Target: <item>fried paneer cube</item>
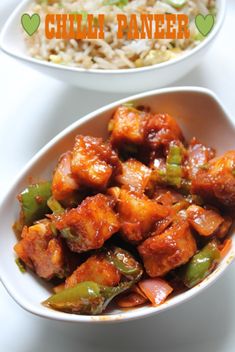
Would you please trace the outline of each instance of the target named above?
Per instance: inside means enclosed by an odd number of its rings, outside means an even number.
[[[118,175],[115,179],[116,182],[121,185],[130,187],[131,189],[135,190],[144,191],[149,181],[152,172],[151,169],[146,166],[137,160],[132,158],[121,164],[123,165],[122,166],[122,174]]]
[[[201,236],[210,236],[216,232],[224,221],[223,217],[217,212],[211,209],[208,209],[208,210],[196,205],[192,205],[188,207],[187,212],[187,217],[190,224]]]
[[[54,172],[52,182],[52,192],[53,196],[56,200],[61,201],[71,198],[79,188],[79,184],[78,183],[75,179],[72,174],[71,167],[71,162],[72,156],[71,152],[68,152],[62,155]]]
[[[138,250],[143,260],[144,264],[147,274],[151,277],[157,277],[162,276],[166,274],[173,269],[188,262],[190,258],[194,255],[197,249],[196,243],[194,238],[190,231],[188,222],[180,219],[178,219],[168,228],[160,235],[153,235],[144,241],[142,244],[138,246]]]
[[[155,150],[162,146],[164,147],[168,146],[171,141],[175,141],[179,140],[182,141],[184,140],[182,132],[180,128],[175,119],[168,114],[150,114],[152,115],[148,118],[144,128],[144,136],[146,142],[150,148]]]
[[[62,232],[62,234],[71,250],[75,252],[81,252],[101,248],[106,240],[119,230],[120,226],[117,214],[114,212],[112,199],[102,194],[98,194],[91,197],[87,197],[78,207],[67,211],[65,213],[55,217],[55,224],[57,229]]]
[[[112,145],[116,147],[123,147],[126,143],[127,145],[132,144],[139,145],[144,142],[144,135],[143,130],[146,116],[148,116],[147,112],[139,111],[131,107],[120,106],[116,111],[111,121],[109,126],[112,132],[110,137]]]
[[[30,268],[35,271],[37,275],[44,279],[49,280],[56,276],[64,276],[64,269],[65,261],[63,248],[62,243],[60,239],[54,236],[51,230],[49,222],[45,221],[46,222],[41,222],[29,227],[25,226],[23,229],[21,237],[23,238],[15,245],[14,249],[19,258]]]
[[[105,189],[113,173],[116,174],[121,171],[121,165],[117,155],[113,149],[112,151],[111,145],[103,142],[101,138],[87,136],[77,135],[75,143],[72,153],[71,168],[73,175],[79,183],[88,187],[96,188],[101,189]]]
[[[105,286],[117,286],[121,279],[121,275],[118,269],[111,263],[107,260],[103,254],[98,254],[92,256],[88,259],[75,270],[70,277],[67,278],[65,284],[65,288],[75,287],[78,283],[86,281],[92,281]]]
[[[206,165],[208,161],[215,157],[215,151],[213,148],[207,147],[198,141],[194,138],[193,138],[190,143],[188,148],[187,155],[187,159],[186,163],[189,177],[190,179],[195,176],[200,168]]]
[[[218,202],[226,206],[235,207],[235,151],[229,151],[222,156],[211,160],[207,163],[206,168],[200,169],[192,180],[192,192],[198,194],[203,198],[208,201]]]
[[[155,201],[150,199],[145,195],[143,193],[122,188],[119,196],[118,205],[118,211],[120,219],[121,225],[121,232],[125,240],[133,243],[137,243],[145,239],[153,228],[157,220],[164,218],[168,215],[168,208],[156,203]]]

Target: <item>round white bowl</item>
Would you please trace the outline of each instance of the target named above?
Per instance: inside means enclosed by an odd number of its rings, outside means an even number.
[[[70,314],[52,310],[41,305],[41,302],[50,296],[50,285],[41,280],[28,270],[24,275],[20,272],[15,263],[15,256],[13,247],[17,240],[12,230],[12,225],[17,218],[19,210],[16,198],[17,194],[27,185],[29,177],[40,179],[47,179],[51,177],[52,171],[60,154],[71,148],[76,134],[87,134],[107,138],[107,124],[112,114],[119,105],[128,101],[134,101],[139,105],[146,105],[156,112],[167,112],[175,117],[179,123],[187,139],[196,136],[204,143],[216,148],[219,154],[234,148],[235,132],[235,127],[231,119],[216,96],[209,90],[201,88],[185,87],[164,89],[143,93],[111,104],[85,116],[67,128],[58,135],[41,150],[33,158],[16,178],[14,183],[0,206],[0,278],[9,293],[19,305],[28,311],[37,315],[51,319],[74,322],[95,322],[99,323],[108,322],[119,322],[149,316],[166,310],[193,297],[211,284],[220,276],[233,260],[235,255],[235,243],[233,239],[232,248],[213,273],[201,283],[186,292],[176,295],[158,307],[146,306],[129,310],[116,310],[109,313],[97,316],[80,315]],[[235,236],[234,230],[231,237]]]
[[[27,65],[39,71],[52,77],[83,88],[108,92],[138,92],[163,87],[175,81],[185,75],[197,65],[198,65],[213,42],[217,35],[222,25],[224,19],[226,0],[216,0],[218,12],[215,25],[213,29],[203,42],[193,49],[184,54],[179,58],[155,65],[141,68],[130,69],[110,70],[76,68],[63,65],[59,65],[32,58],[28,55],[22,33],[20,22],[22,14],[27,11],[28,5],[31,0],[23,0],[20,4],[8,19],[0,35],[0,48],[6,53],[20,60]]]

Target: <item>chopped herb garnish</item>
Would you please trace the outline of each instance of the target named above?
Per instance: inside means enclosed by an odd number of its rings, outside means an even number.
[[[80,11],[78,14],[82,15],[82,21],[85,21],[83,22],[87,21],[88,12],[84,11]]]
[[[167,3],[173,7],[177,9],[180,9],[181,8],[186,4],[187,0],[167,0]]]
[[[75,15],[82,15],[82,23],[86,23],[88,14],[89,13],[85,11],[82,11],[78,12],[70,12],[70,14]],[[74,18],[75,22],[77,19],[75,16]]]
[[[121,8],[122,8],[127,5],[129,0],[106,0],[104,3],[104,5],[115,5]]]

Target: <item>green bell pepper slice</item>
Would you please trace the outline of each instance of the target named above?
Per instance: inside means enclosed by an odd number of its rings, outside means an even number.
[[[166,161],[166,182],[169,184],[178,188],[180,187],[182,178],[182,170],[181,165],[183,157],[183,153],[182,149],[178,146],[174,145],[171,145],[169,151]]]
[[[74,287],[66,289],[48,298],[43,304],[48,307],[58,310],[80,314],[89,314],[94,315],[102,313],[110,302],[114,297],[130,288],[133,284],[139,280],[143,272],[141,265],[126,251],[118,247],[113,247],[110,249],[103,249],[99,252],[119,270],[122,275],[121,281],[117,286],[111,287],[100,285],[98,283],[90,281],[85,281],[78,284]]]
[[[111,262],[120,272],[123,275],[128,279],[134,281],[138,281],[142,275],[143,271],[141,265],[126,251],[118,247],[114,247],[110,249],[112,250],[108,250],[106,255],[109,262]]]
[[[193,287],[204,279],[210,274],[214,267],[216,263],[218,263],[220,259],[220,252],[217,245],[216,241],[210,241],[205,247],[192,257],[190,261],[187,265],[184,277],[184,284],[189,288]]]
[[[115,287],[110,287],[99,285],[97,283],[89,281],[85,281],[87,282],[82,282],[75,286],[76,287],[66,289],[52,296],[43,302],[44,305],[51,308],[62,311],[83,314],[90,314],[92,315],[101,314],[105,309],[111,300],[117,295],[121,293],[130,288],[132,284],[129,282],[122,282],[119,286]]]
[[[50,210],[47,205],[47,202],[51,195],[51,182],[44,182],[30,185],[19,195],[19,199],[21,204],[22,218],[23,224],[29,226],[33,224],[36,221],[43,218]]]
[[[101,296],[100,289],[99,285],[93,282],[82,282],[75,286],[76,287],[66,289],[58,293],[53,295],[43,302],[45,306],[60,310],[67,312],[78,312],[82,314],[97,314],[100,310],[104,302],[104,298]]]

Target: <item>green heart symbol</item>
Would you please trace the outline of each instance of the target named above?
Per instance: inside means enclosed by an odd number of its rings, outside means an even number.
[[[39,15],[37,14],[36,13],[31,16],[28,14],[26,13],[22,15],[21,19],[21,23],[23,27],[23,28],[28,35],[31,36],[36,32],[39,27],[41,20]]]
[[[195,18],[195,23],[198,30],[203,36],[207,36],[210,32],[212,29],[214,25],[214,16],[210,14],[206,15],[208,16],[203,16],[202,14],[198,14]]]

